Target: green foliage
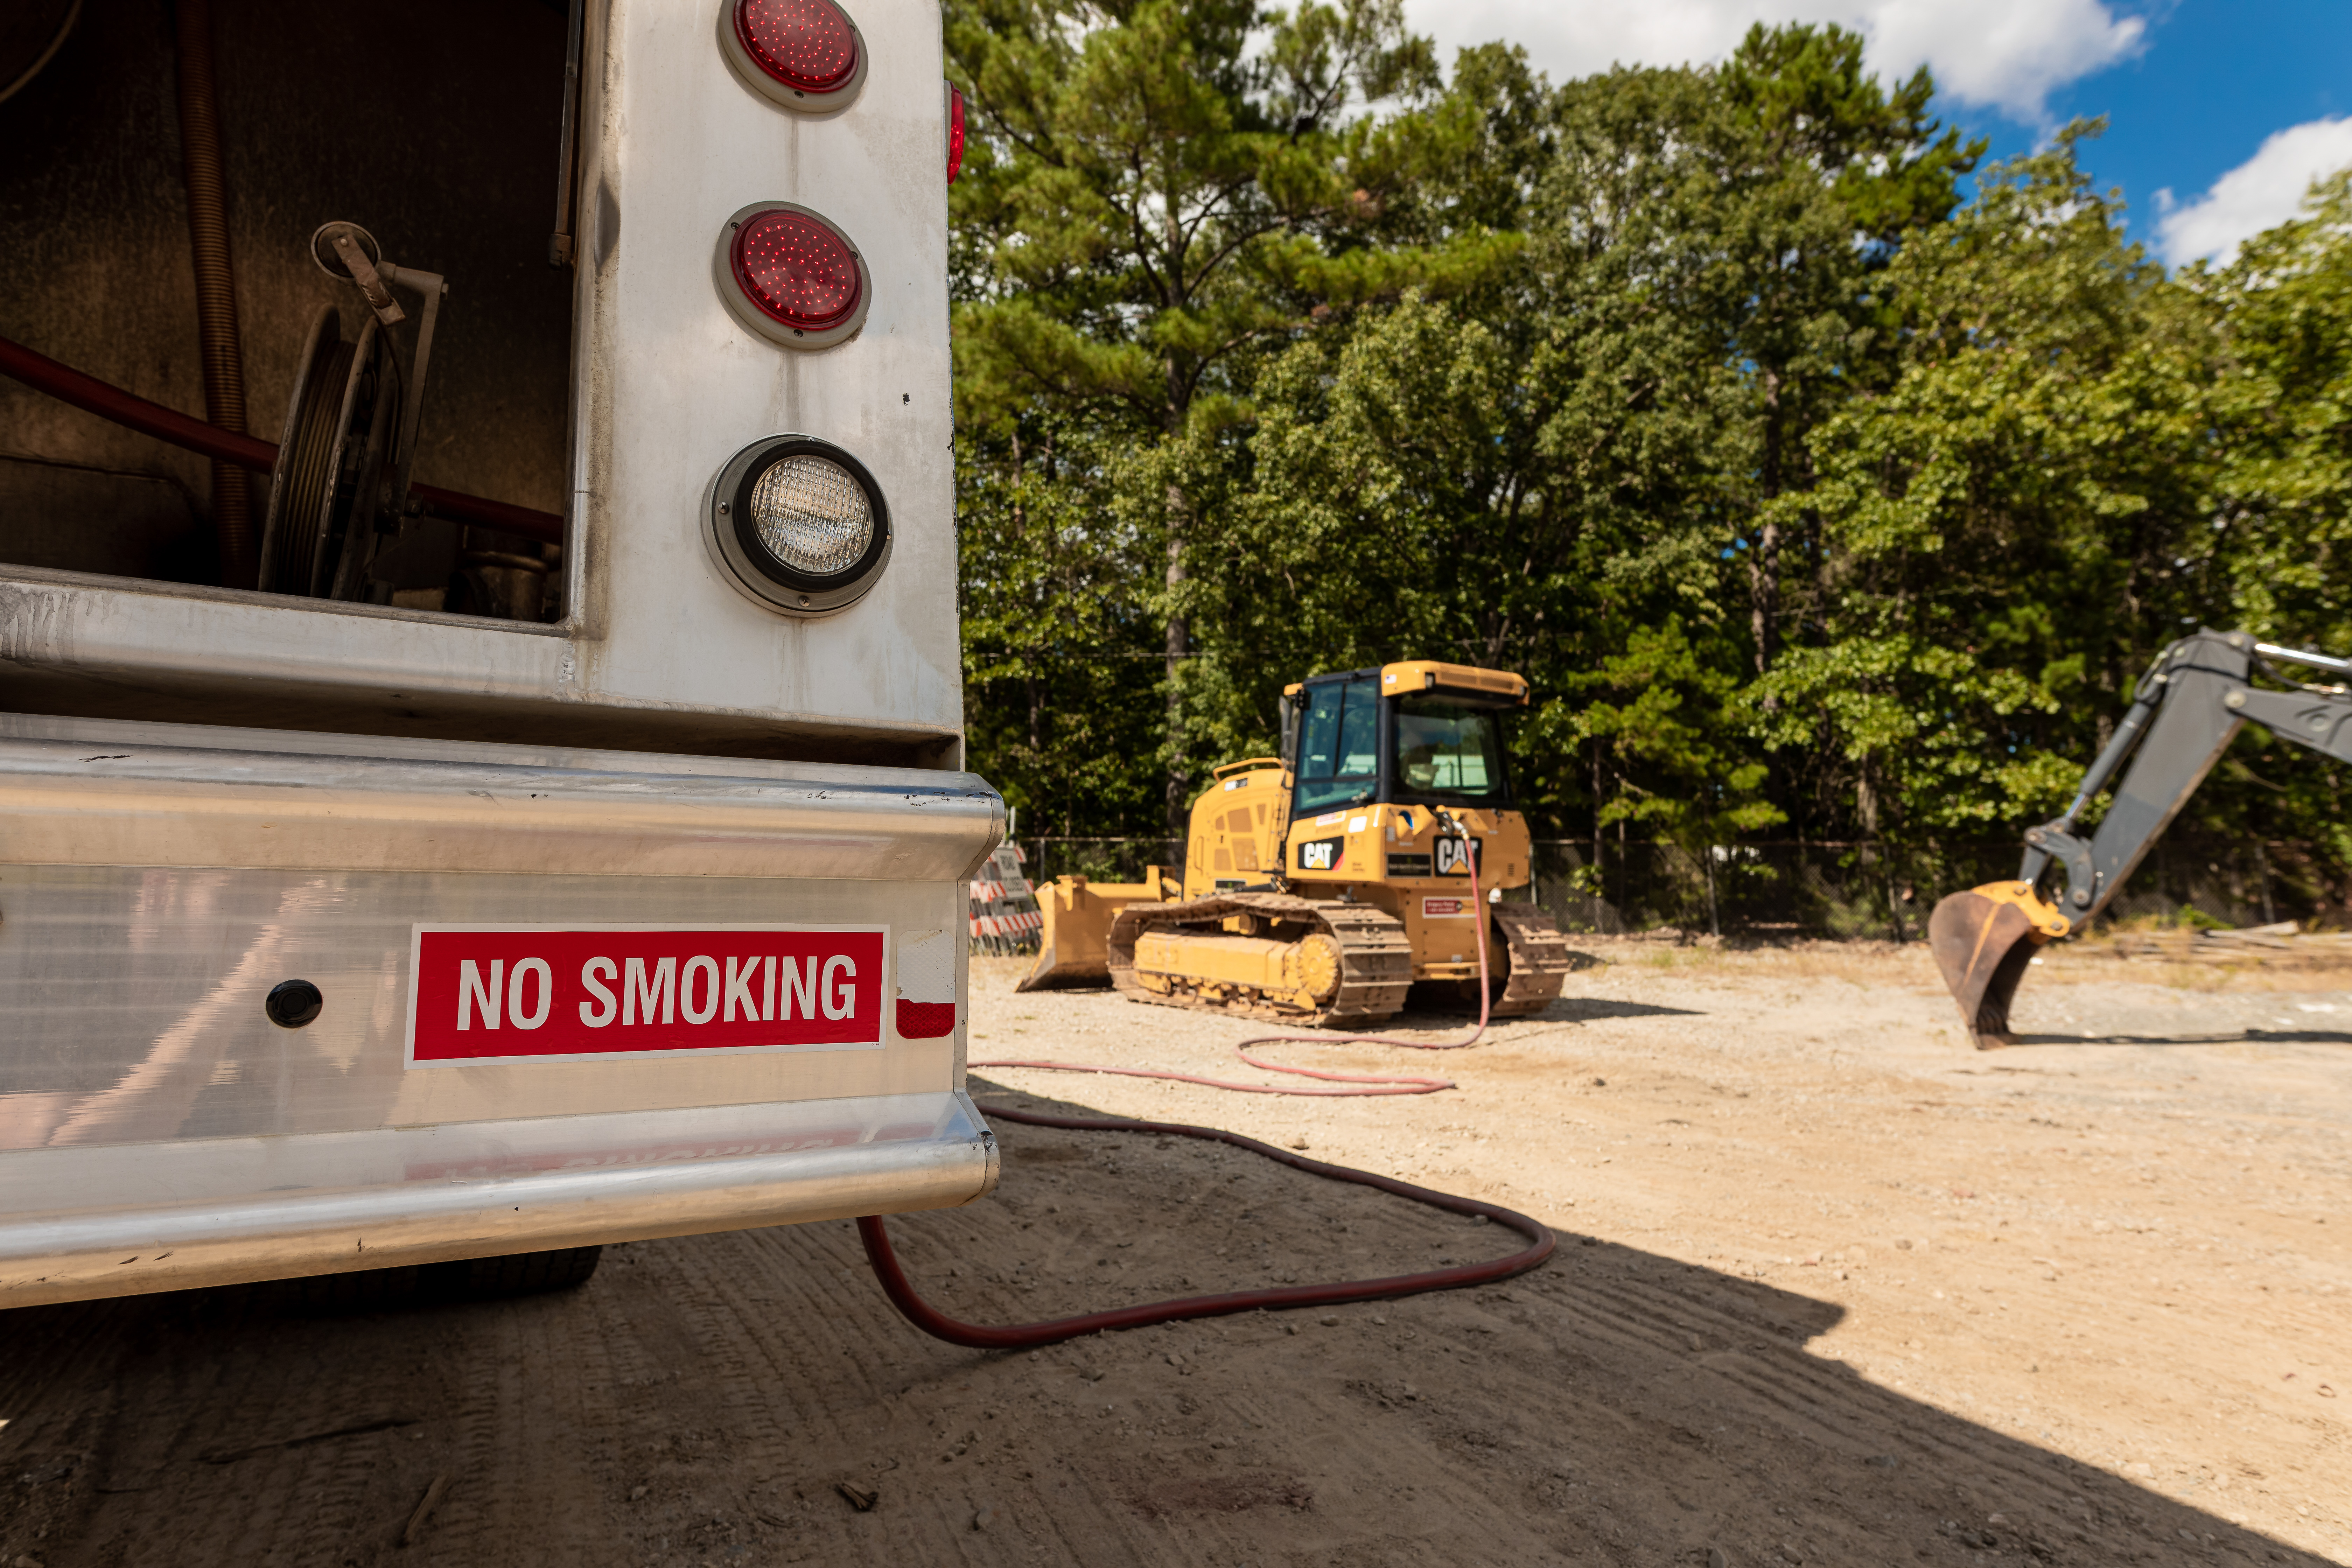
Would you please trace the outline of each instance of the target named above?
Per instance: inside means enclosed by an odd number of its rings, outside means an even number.
[[[2352,198],[2343,177],[2226,266],[2168,276],[2141,255],[2074,158],[2085,126],[1958,191],[1983,148],[1928,118],[1929,78],[1884,84],[1863,68],[1861,38],[1836,27],[1759,27],[1720,68],[1618,70],[1555,86],[1500,44],[1464,51],[1444,78],[1391,0],[1256,10],[1244,0],[959,0],[950,8],[950,68],[973,99],[977,136],[955,198],[961,503],[972,762],[1042,826],[1074,833],[1158,833],[1209,762],[1271,750],[1280,688],[1310,673],[1427,656],[1521,670],[1537,692],[1516,738],[1518,786],[1541,832],[1596,837],[1613,825],[1691,849],[1767,835],[1870,843],[1884,875],[1940,876],[2063,807],[2153,655],[2199,623],[2352,649]],[[2352,851],[2334,771],[2251,731],[2191,808],[2204,830],[2326,846],[2307,881],[2341,880]]]
[[[949,65],[975,111],[968,170],[950,204],[958,226],[955,324],[959,416],[988,446],[974,460],[1000,462],[1007,425],[1024,416],[1070,427],[1072,438],[1105,444],[1096,479],[1118,510],[1129,616],[1157,622],[1165,669],[1158,760],[1168,772],[1162,808],[1171,832],[1181,827],[1191,759],[1202,730],[1190,673],[1192,535],[1227,467],[1246,461],[1234,435],[1246,417],[1252,353],[1316,313],[1393,298],[1408,285],[1457,289],[1494,270],[1517,243],[1477,226],[1431,226],[1414,195],[1426,172],[1444,159],[1449,121],[1407,112],[1350,114],[1350,107],[1384,100],[1409,111],[1438,89],[1432,46],[1402,31],[1400,0],[1303,0],[1294,11],[1261,12],[1246,0],[960,0],[947,15]]]
[[[2216,552],[2227,565],[2230,605],[2236,622],[2265,637],[2342,648],[2352,641],[2352,174],[2339,174],[2315,193],[2305,215],[2249,242],[2231,265],[2214,275],[2199,267],[2183,279],[2219,324],[2224,367],[2210,401],[2217,426],[2225,432],[2221,467],[2214,480]]]
[[[1822,520],[1817,637],[1757,681],[1750,694],[1759,735],[1779,752],[1811,752],[1825,786],[1853,790],[1864,830],[1916,839],[2056,814],[2095,743],[2085,737],[2118,711],[2151,652],[2200,617],[2177,559],[2202,535],[2201,478],[2209,455],[2200,339],[2159,270],[2144,262],[2062,147],[1988,173],[1974,205],[1906,246],[1886,270],[1888,293],[1904,307],[1899,375],[1885,392],[1854,397],[1814,432],[1815,488],[1780,505]]]

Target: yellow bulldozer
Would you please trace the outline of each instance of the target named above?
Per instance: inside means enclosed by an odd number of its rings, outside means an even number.
[[[1512,797],[1503,717],[1528,703],[1528,685],[1518,674],[1430,660],[1318,675],[1284,689],[1280,755],[1226,763],[1193,805],[1183,868],[1149,867],[1142,883],[1108,884],[1066,875],[1038,889],[1044,922],[1041,957],[1019,989],[1110,984],[1132,999],[1309,1026],[1365,1026],[1395,1015],[1415,982],[1441,984],[1475,1008],[1484,937],[1490,1016],[1526,1016],[1557,998],[1570,961],[1551,919],[1531,904],[1502,901],[1502,890],[1531,882],[1531,837]]]

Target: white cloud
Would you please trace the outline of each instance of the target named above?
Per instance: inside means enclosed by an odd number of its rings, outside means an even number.
[[[1963,100],[1993,107],[2025,124],[2044,124],[2050,91],[2137,53],[2144,39],[2144,21],[2115,15],[2106,0],[1407,0],[1407,16],[1415,29],[1434,35],[1449,60],[1455,47],[1501,38],[1525,47],[1533,63],[1557,81],[1607,69],[1612,64],[1666,66],[1716,61],[1728,55],[1752,23],[1834,22],[1864,34],[1870,67],[1888,77],[1905,76],[1925,63],[1944,90]]]
[[[2272,133],[2251,159],[2222,174],[2204,195],[2186,204],[2178,204],[2168,190],[2158,192],[2158,246],[2165,259],[2175,267],[2200,258],[2227,260],[2243,240],[2295,215],[2312,181],[2352,165],[2352,116],[2312,121]]]

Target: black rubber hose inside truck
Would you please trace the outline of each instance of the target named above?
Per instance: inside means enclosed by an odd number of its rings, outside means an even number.
[[[247,423],[238,317],[226,216],[209,0],[175,0],[180,124],[184,184],[195,280],[201,362],[208,423],[237,436],[247,434]],[[211,460],[213,509],[224,586],[250,589],[256,584],[257,569],[250,479],[243,466],[215,456]]]

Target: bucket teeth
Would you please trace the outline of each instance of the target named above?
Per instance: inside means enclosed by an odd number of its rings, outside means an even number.
[[[2010,1006],[2023,972],[2038,949],[2065,928],[2065,921],[2021,883],[2000,883],[1948,896],[1937,903],[1928,921],[1929,945],[1944,980],[1955,998],[1979,1050],[2016,1044],[2009,1024]]]

